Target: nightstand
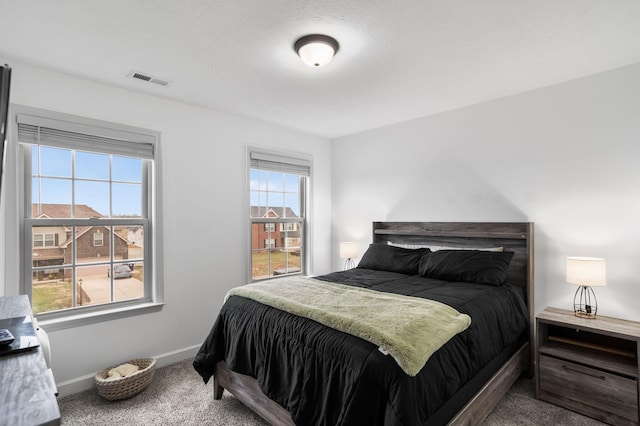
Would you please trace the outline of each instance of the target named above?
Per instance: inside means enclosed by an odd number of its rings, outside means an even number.
[[[640,387],[639,381],[640,373],[639,361],[640,355],[640,323],[601,316],[594,319],[577,318],[572,311],[554,308],[547,308],[536,317],[537,336],[536,343],[536,394],[537,398],[566,408],[614,425],[640,425],[639,403]]]

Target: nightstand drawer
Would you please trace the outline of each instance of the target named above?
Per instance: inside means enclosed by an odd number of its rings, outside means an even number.
[[[540,397],[568,407],[577,411],[583,411],[603,420],[611,422],[611,418],[605,413],[616,413],[616,415],[634,422],[638,422],[638,385],[635,379],[616,375],[551,357],[540,355],[539,360],[539,375]]]

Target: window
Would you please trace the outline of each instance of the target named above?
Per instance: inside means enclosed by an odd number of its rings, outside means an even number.
[[[152,268],[157,254],[156,246],[157,234],[150,231],[152,222],[158,213],[154,195],[155,151],[159,133],[84,118],[21,107],[16,116],[21,159],[24,171],[23,228],[22,249],[23,277],[22,292],[31,296],[33,312],[42,320],[58,320],[82,313],[96,317],[118,308],[118,313],[160,303],[160,278]],[[135,246],[130,238],[142,239]]]
[[[47,247],[52,247],[56,244],[54,244],[55,238],[55,234],[44,234],[44,246]]]
[[[104,245],[103,240],[104,242],[103,235],[103,234],[99,232],[97,232],[93,234],[93,243],[94,247],[101,246],[103,246]],[[133,243],[133,242],[134,241],[130,242]]]
[[[256,151],[249,149],[249,188],[250,256],[250,280],[254,281],[268,278],[278,275],[284,275],[305,272],[306,244],[307,239],[305,233],[308,226],[306,215],[307,195],[311,169],[311,163],[309,159],[286,155]]]
[[[33,234],[33,247],[53,247],[57,245],[55,241],[57,234]]]
[[[290,223],[283,223],[282,222],[280,231],[296,231],[297,227],[296,229],[297,224],[296,223],[292,223],[288,222]]]

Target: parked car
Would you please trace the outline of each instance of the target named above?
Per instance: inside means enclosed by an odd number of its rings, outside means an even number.
[[[132,271],[128,265],[114,265],[113,268],[113,275],[114,279],[123,278],[128,278],[132,277]],[[107,275],[109,278],[110,276],[110,271],[108,268]]]

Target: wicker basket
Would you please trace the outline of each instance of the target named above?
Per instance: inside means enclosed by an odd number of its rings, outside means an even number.
[[[124,377],[110,380],[106,380],[109,371],[112,367],[103,370],[95,376],[96,385],[99,395],[108,400],[117,400],[129,398],[137,394],[143,390],[150,384],[153,377],[156,361],[154,358],[144,358],[142,359],[134,359],[127,362],[129,363],[138,366],[139,370],[132,374]]]

